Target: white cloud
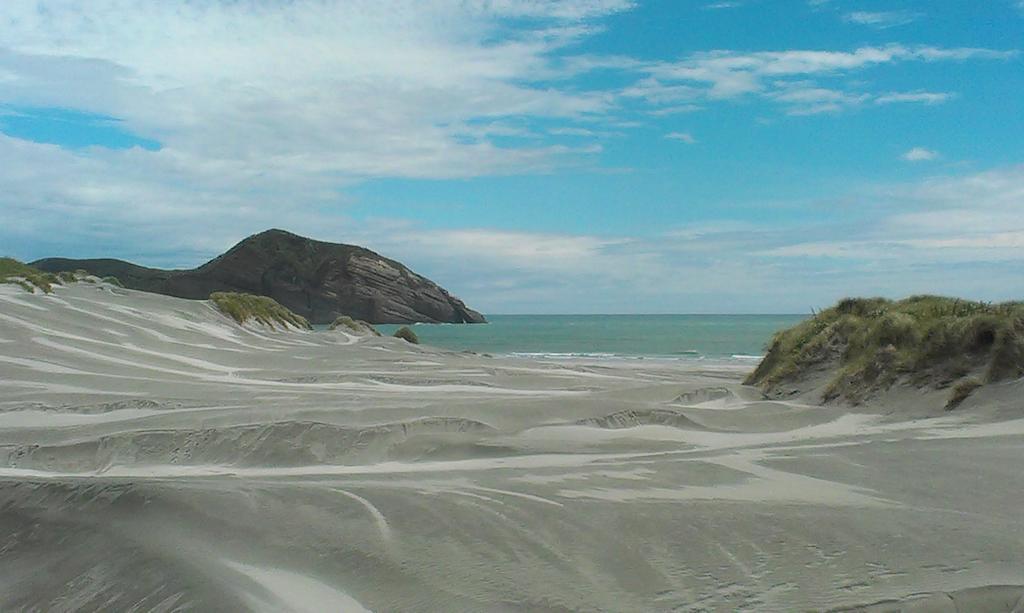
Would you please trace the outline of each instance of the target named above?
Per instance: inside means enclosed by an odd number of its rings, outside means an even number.
[[[937,159],[939,156],[938,152],[922,147],[915,147],[902,154],[901,158],[906,161],[910,162],[931,161]]]
[[[548,134],[556,136],[562,136],[594,138],[596,139],[623,136],[622,132],[611,131],[607,130],[599,130],[577,127],[560,127],[547,130]]]
[[[491,12],[505,16],[539,18],[537,19],[556,18],[575,21],[599,17],[633,8],[636,4],[636,0],[472,0],[462,4],[476,12]]]
[[[4,4],[6,19],[0,21],[0,70],[15,76],[0,94],[1,103],[82,109],[118,117],[133,131],[157,140],[181,156],[243,164],[256,173],[290,168],[357,176],[466,176],[529,169],[569,151],[560,148],[494,147],[485,138],[471,143],[458,138],[467,122],[489,122],[512,116],[567,118],[605,113],[614,99],[604,92],[570,91],[530,83],[557,69],[549,54],[593,31],[586,20],[633,7],[628,0],[443,1],[345,2],[252,3],[248,2],[156,3],[141,0],[49,1],[12,0]],[[535,28],[504,31],[503,18],[532,18]]]
[[[881,105],[900,103],[920,103],[928,105],[942,104],[954,98],[955,94],[944,92],[895,92],[881,95],[875,98],[875,103]]]
[[[882,11],[878,12],[862,11],[854,11],[844,15],[845,20],[852,23],[883,29],[907,24],[919,19],[922,15],[908,11]]]
[[[663,107],[648,111],[648,114],[655,116],[663,116],[696,112],[704,109],[701,106],[693,104],[684,104],[680,105]]]
[[[913,183],[863,188],[845,196],[865,215],[853,223],[848,215],[833,216],[819,205],[806,208],[803,220],[773,226],[724,220],[671,228],[654,237],[608,237],[501,232],[487,230],[411,232],[397,238],[388,251],[406,251],[414,261],[431,261],[438,270],[455,270],[466,257],[485,263],[486,272],[465,282],[484,305],[529,311],[558,299],[552,310],[586,307],[607,312],[705,310],[715,311],[804,310],[811,304],[821,307],[848,293],[899,296],[924,292],[939,292],[993,300],[1019,297],[1024,288],[1017,272],[1024,261],[1024,165],[961,176],[932,178]],[[551,298],[554,285],[559,287],[558,298]],[[705,297],[701,287],[714,288]]]
[[[696,144],[697,140],[688,132],[670,132],[665,135],[665,139],[676,140],[688,144]]]
[[[587,271],[596,272],[606,268],[602,255],[609,248],[629,243],[629,238],[603,238],[591,236],[531,233],[485,229],[460,229],[456,230],[416,231],[401,235],[394,240],[427,250],[442,251],[447,259],[469,258],[486,261],[490,266],[504,269],[579,273]]]
[[[624,91],[624,95],[642,97],[653,104],[693,103],[753,96],[764,96],[786,103],[790,114],[809,114],[843,109],[877,97],[882,105],[895,102],[939,103],[943,94],[920,92],[876,94],[869,92],[854,92],[823,86],[809,79],[832,79],[873,67],[904,62],[925,62],[983,60],[1006,60],[1015,56],[1017,52],[975,48],[941,48],[925,46],[912,47],[894,44],[881,47],[863,47],[850,51],[793,50],[744,53],[729,51],[699,52],[677,62],[658,62],[644,68],[648,75]],[[801,102],[800,96],[820,96],[827,95],[836,99]]]
[[[788,106],[788,113],[792,115],[808,115],[841,111],[847,108],[859,105],[869,99],[871,95],[865,94],[851,93],[827,88],[817,87],[809,83],[789,83],[783,82],[778,84],[778,90],[771,94],[772,98]]]
[[[595,19],[634,7],[632,0],[447,0],[244,2],[229,0],[167,3],[133,0],[5,0],[0,26],[0,106],[54,107],[115,116],[126,130],[161,143],[160,151],[87,149],[74,152],[0,135],[0,215],[7,220],[0,239],[56,253],[73,244],[98,243],[157,264],[171,253],[211,255],[245,233],[279,225],[282,218],[309,219],[308,229],[347,227],[338,206],[347,200],[340,191],[356,182],[379,177],[455,178],[542,171],[578,163],[601,150],[596,144],[554,144],[523,127],[532,118],[571,124],[580,119],[606,118],[616,101],[614,93],[553,85],[546,80],[606,66],[627,66],[621,58],[592,58],[569,64],[555,54],[599,30]],[[53,227],[68,227],[58,237]]]
[[[1024,291],[1024,282],[1013,284],[1016,273],[994,271],[993,266],[1021,265],[1020,239],[1024,234],[1024,166],[857,191],[846,199],[857,207],[856,223],[828,208],[791,202],[769,204],[804,210],[801,221],[768,225],[722,221],[672,228],[654,236],[519,232],[486,228],[432,229],[400,220],[358,221],[317,211],[338,200],[335,183],[324,179],[304,186],[279,177],[250,176],[252,191],[225,193],[224,183],[235,186],[234,169],[214,167],[199,181],[182,184],[174,161],[155,161],[167,152],[98,151],[88,157],[55,147],[0,137],[0,168],[9,205],[1,205],[5,218],[19,220],[5,228],[6,245],[30,240],[39,255],[114,255],[157,265],[197,264],[220,252],[246,234],[278,226],[320,239],[361,244],[404,262],[468,300],[472,306],[491,311],[664,311],[793,311],[823,305],[847,293],[945,292],[997,300]],[[118,181],[109,181],[111,158],[121,158]],[[125,243],[126,227],[131,229],[131,243]]]
[[[1024,246],[1024,165],[955,177],[937,177],[906,185],[883,186],[862,192],[857,198],[873,205],[880,216],[875,216],[870,225],[853,232],[849,228],[833,231],[826,239],[791,243],[767,249],[762,254],[774,257],[820,257],[897,262],[907,266],[942,265],[952,262],[969,263],[1023,260],[1019,247]]]
[[[650,62],[625,57],[571,56],[572,46],[600,30],[599,18],[633,7],[628,0],[445,0],[245,2],[153,2],[146,0],[5,0],[0,21],[0,104],[70,108],[117,117],[128,130],[163,144],[161,151],[91,149],[72,151],[0,135],[0,236],[5,246],[24,245],[34,255],[113,255],[157,265],[195,265],[247,234],[278,225],[327,240],[361,243],[403,260],[459,293],[473,287],[473,306],[547,304],[587,296],[593,309],[632,310],[667,303],[665,310],[728,309],[753,292],[777,306],[823,287],[848,288],[851,275],[798,267],[780,249],[798,250],[797,244],[818,227],[685,229],[649,238],[499,231],[491,229],[435,230],[397,222],[354,223],[339,210],[349,185],[376,177],[455,178],[538,171],[582,161],[601,149],[590,142],[552,143],[546,135],[601,138],[650,114],[684,113],[747,95],[772,100],[789,114],[812,113],[895,103],[938,104],[950,95],[920,91],[875,93],[832,81],[872,67],[898,63],[1006,59],[1008,52],[894,45],[841,51],[700,52],[673,62]],[[923,254],[907,260],[921,265],[937,253],[955,253],[960,262],[1016,257],[1022,184],[1019,170],[926,184],[877,196],[896,210],[870,230],[825,227],[821,243],[841,239],[891,253]],[[621,90],[587,90],[573,77],[590,70],[636,74],[636,82]],[[696,139],[680,131],[665,136],[688,144]],[[619,114],[623,104],[636,104],[640,113]],[[695,302],[703,285],[717,294]],[[986,236],[1002,247],[982,249]],[[804,289],[790,287],[793,278],[803,279]],[[736,290],[720,287],[724,277]],[[943,207],[940,215],[923,204]]]

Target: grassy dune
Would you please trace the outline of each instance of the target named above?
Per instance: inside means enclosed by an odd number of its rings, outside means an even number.
[[[272,327],[280,326],[286,329],[292,327],[303,329],[311,329],[309,322],[303,317],[297,315],[271,298],[267,297],[241,293],[225,292],[216,292],[210,295],[211,302],[222,312],[241,324],[254,320],[262,324]]]
[[[62,284],[62,279],[57,275],[40,271],[13,258],[5,257],[0,259],[0,282],[19,285],[27,291],[33,294],[37,288],[45,293],[51,293],[53,284]]]
[[[766,357],[746,381],[771,393],[782,393],[819,374],[830,378],[821,397],[826,402],[838,398],[857,403],[900,382],[919,387],[954,387],[948,407],[952,409],[982,384],[1024,376],[1024,302],[993,304],[934,296],[915,296],[898,302],[880,298],[846,299],[792,328],[777,333],[770,343]]]
[[[74,272],[64,271],[56,273],[44,272],[10,257],[2,257],[0,261],[0,283],[19,285],[28,292],[33,293],[38,289],[45,293],[52,293],[54,285],[60,285],[82,281],[96,283],[95,278],[87,271],[78,269]],[[118,278],[112,276],[108,276],[101,279],[101,281],[118,287],[124,287]]]
[[[343,315],[336,318],[329,326],[330,330],[342,329],[358,335],[363,335],[382,336],[371,324],[361,320],[356,320],[347,315]]]

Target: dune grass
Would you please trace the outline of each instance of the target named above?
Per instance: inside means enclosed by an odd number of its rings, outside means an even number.
[[[961,404],[977,389],[985,384],[975,377],[966,377],[953,386],[949,399],[946,405],[946,410],[951,410],[956,408]]]
[[[403,326],[394,332],[393,336],[404,340],[413,344],[419,344],[420,342],[418,337],[414,331],[407,326]]]
[[[222,312],[241,324],[254,320],[262,324],[275,328],[279,325],[286,329],[290,327],[310,330],[311,326],[305,318],[295,314],[272,298],[241,293],[227,292],[216,292],[210,295],[211,302]]]
[[[343,328],[357,335],[366,335],[381,336],[380,332],[376,330],[373,325],[361,320],[355,320],[351,316],[343,315],[336,318],[329,326],[329,330],[335,330],[339,328]]]
[[[11,257],[2,257],[0,261],[0,283],[15,284],[20,286],[28,292],[34,293],[37,288],[45,293],[52,293],[54,284],[62,284],[62,279],[56,275],[38,270]]]
[[[929,385],[944,387],[972,373],[978,374],[984,383],[1024,376],[1024,302],[995,304],[935,296],[915,296],[899,301],[876,298],[855,298],[845,299],[792,328],[777,333],[770,343],[767,356],[746,381],[769,391],[819,370],[836,372],[824,392],[823,401],[838,398],[859,402],[872,393],[904,380],[918,387]]]

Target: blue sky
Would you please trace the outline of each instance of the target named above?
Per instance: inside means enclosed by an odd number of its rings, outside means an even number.
[[[1018,0],[962,1],[731,0],[515,0],[277,1],[7,0],[0,16],[0,213],[0,251],[22,258],[112,256],[156,266],[193,267],[254,232],[277,226],[325,240],[362,244],[408,264],[487,312],[804,312],[846,295],[944,293],[990,300],[1024,298],[1024,4]]]

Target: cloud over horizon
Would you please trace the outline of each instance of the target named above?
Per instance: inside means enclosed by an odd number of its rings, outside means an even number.
[[[856,114],[917,113],[964,104],[973,91],[936,77],[934,67],[1017,65],[1017,50],[1004,45],[904,42],[836,45],[720,45],[656,54],[607,43],[626,17],[649,8],[633,0],[403,0],[390,3],[355,1],[156,3],[139,0],[10,0],[0,24],[0,210],[14,222],[0,231],[5,251],[27,258],[49,255],[110,255],[163,266],[195,265],[252,232],[279,225],[327,240],[361,242],[399,257],[461,293],[469,287],[488,308],[560,310],[586,294],[595,307],[669,310],[731,274],[738,291],[764,293],[781,309],[786,297],[769,283],[793,272],[794,258],[843,256],[854,262],[839,279],[865,274],[859,254],[868,246],[883,253],[958,254],[992,266],[983,218],[971,217],[974,235],[924,234],[902,223],[920,213],[920,196],[884,195],[901,214],[883,214],[855,227],[856,240],[794,241],[810,227],[837,228],[843,224],[816,209],[812,199],[862,198],[872,179],[801,195],[773,192],[736,196],[733,206],[755,212],[759,201],[786,201],[779,209],[802,211],[800,220],[700,234],[683,245],[672,237],[692,226],[729,225],[743,216],[720,207],[710,186],[684,198],[643,193],[672,177],[676,166],[700,168],[726,190],[744,182],[719,175],[716,165],[741,154],[737,121],[749,122],[744,140],[825,118],[837,122]],[[529,215],[492,214],[493,222],[454,219],[465,198],[441,195],[435,219],[421,214],[406,182],[436,191],[517,177],[614,177],[644,185],[612,189],[593,214],[564,215],[559,227],[530,227]],[[1003,177],[1002,189],[1019,190],[1020,172],[1013,159],[948,178],[950,189]],[[960,159],[947,142],[921,148],[908,138],[885,145],[908,162]],[[730,1],[679,12],[680,33],[690,20],[733,18],[754,7]],[[848,22],[887,29],[919,12],[848,13]],[[990,245],[1016,245],[1015,209],[989,235]],[[679,214],[630,229],[630,212],[662,206]],[[636,305],[599,298],[616,284],[647,298]],[[571,188],[538,190],[519,181],[524,201],[554,199]],[[366,214],[367,186],[380,185],[382,211]],[[972,209],[966,200],[948,212],[967,219]],[[943,180],[920,176],[899,184],[924,186]],[[478,194],[474,205],[485,209],[496,192]],[[474,258],[487,272],[465,271],[465,258]],[[622,217],[594,230],[601,215]],[[563,279],[563,295],[544,276]],[[820,265],[804,274],[825,274]]]

